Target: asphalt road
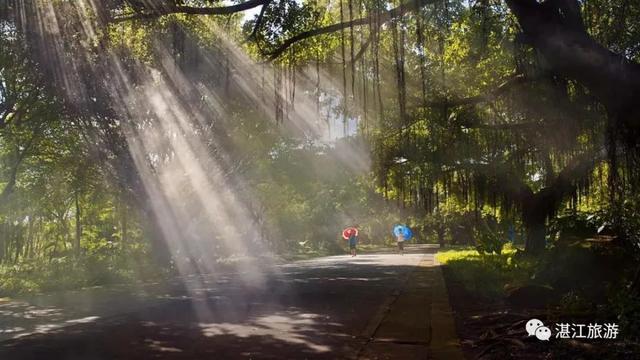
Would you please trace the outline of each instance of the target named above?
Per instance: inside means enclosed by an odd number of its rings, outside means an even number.
[[[127,293],[105,293],[96,301],[88,305],[71,320],[64,316],[38,321],[38,306],[0,306],[0,313],[18,320],[9,328],[5,322],[5,340],[0,343],[0,359],[83,359],[316,359],[394,358],[403,359],[431,357],[432,321],[448,323],[447,315],[433,318],[433,292],[441,299],[446,298],[442,285],[434,287],[442,278],[433,265],[435,248],[413,247],[403,256],[392,252],[365,255],[328,257],[257,269],[219,276],[192,277],[184,280],[180,286],[147,289],[145,294],[154,293],[137,306],[129,308],[118,304],[133,302]],[[79,307],[69,300],[56,307],[40,307],[44,309],[57,309],[60,314]],[[29,320],[29,332],[18,325]],[[6,339],[10,328],[16,329],[12,339]],[[36,316],[25,316],[30,310]]]

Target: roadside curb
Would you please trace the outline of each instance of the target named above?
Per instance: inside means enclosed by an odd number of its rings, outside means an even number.
[[[449,303],[448,294],[441,268],[433,256],[425,255],[418,262],[413,269],[404,274],[397,287],[390,294],[359,336],[364,341],[355,358],[376,360],[395,359],[410,359],[463,360],[464,356],[455,329],[453,314]]]
[[[430,331],[431,336],[429,344],[428,358],[438,360],[442,359],[451,360],[465,360],[456,331],[454,318],[452,309],[450,305],[448,293],[440,264],[436,261],[434,255],[434,265],[430,267],[432,274],[432,291]]]

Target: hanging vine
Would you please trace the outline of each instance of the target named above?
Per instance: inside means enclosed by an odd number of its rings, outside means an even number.
[[[340,29],[340,35],[342,67],[343,88],[342,86],[343,94],[343,110],[342,108],[343,116],[343,134],[346,135],[347,133],[347,111],[348,107],[347,84],[347,79],[346,68],[347,70],[346,59],[345,38],[344,29]],[[340,23],[344,22],[343,0],[340,0],[339,7],[340,5]]]
[[[355,80],[356,76],[354,56],[354,50],[355,42],[354,33],[354,29],[353,25],[349,25],[350,37],[350,55],[351,77],[351,94],[355,99]],[[349,21],[351,22],[354,18],[353,17],[353,0],[348,0]]]

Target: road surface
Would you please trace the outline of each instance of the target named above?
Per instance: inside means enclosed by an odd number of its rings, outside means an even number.
[[[362,255],[328,257],[265,268],[220,276],[191,277],[174,286],[149,285],[140,287],[137,292],[126,289],[89,289],[48,298],[34,298],[29,301],[0,303],[0,359],[83,359],[403,359],[462,359],[440,269],[434,262],[434,247],[410,247],[404,256],[390,252]]]

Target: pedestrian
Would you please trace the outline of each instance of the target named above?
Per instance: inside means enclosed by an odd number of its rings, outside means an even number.
[[[401,233],[399,234],[398,234],[396,239],[398,248],[400,254],[403,255],[404,251],[404,243],[405,239],[403,234]]]
[[[351,253],[351,256],[354,257],[356,256],[356,252],[357,242],[358,241],[357,236],[358,235],[357,231],[351,231],[350,235],[349,236],[349,245]],[[354,228],[357,230],[357,229],[355,226]]]
[[[514,224],[510,224],[508,231],[508,240],[512,245],[515,241],[515,237],[516,235],[515,229],[513,225]]]

